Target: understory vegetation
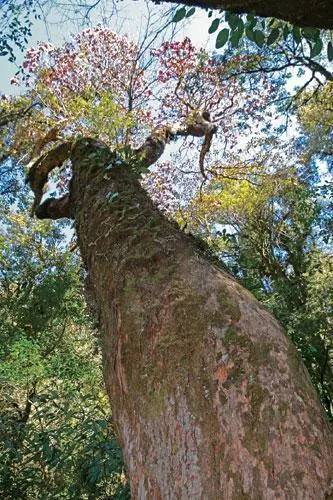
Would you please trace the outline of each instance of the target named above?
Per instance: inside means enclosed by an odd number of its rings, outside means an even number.
[[[45,152],[73,137],[88,136],[103,140],[127,165],[147,135],[167,123],[198,123],[199,119],[216,125],[211,134],[170,136],[165,155],[149,169],[139,162],[131,162],[156,205],[179,225],[179,230],[191,233],[204,247],[278,319],[301,354],[328,418],[333,421],[333,332],[332,195],[333,77],[326,51],[313,52],[313,45],[300,37],[296,41],[292,29],[266,45],[246,38],[225,46],[223,52],[211,52],[197,47],[189,38],[164,40],[155,36],[156,26],[138,44],[106,27],[88,28],[58,48],[46,43],[29,49],[19,73],[12,78],[12,85],[22,86],[20,96],[2,94],[0,101],[0,263],[0,494],[3,499],[45,499],[80,498],[84,499],[131,498],[121,453],[115,438],[112,415],[103,382],[101,347],[94,315],[89,313],[84,294],[85,275],[71,222],[40,221],[30,216],[32,199],[23,178]],[[68,192],[69,164],[52,176],[48,194],[54,196]],[[326,46],[331,47],[332,32],[320,32]],[[271,36],[271,27],[263,26],[264,37]],[[110,204],[118,194],[110,192]]]

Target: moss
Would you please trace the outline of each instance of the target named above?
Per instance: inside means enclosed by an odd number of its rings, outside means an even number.
[[[249,350],[252,344],[250,340],[246,335],[241,333],[234,327],[229,327],[226,332],[224,336],[223,340],[226,345],[234,345],[239,347],[243,347]]]
[[[268,443],[269,428],[274,418],[274,412],[270,405],[266,406],[269,400],[269,392],[259,384],[253,383],[255,384],[250,385],[248,390],[251,404],[251,415],[247,414],[244,423],[245,434],[243,442],[246,448],[254,455],[265,457],[267,449]],[[266,403],[265,407],[262,406],[265,401]]]
[[[260,409],[263,402],[266,398],[268,394],[268,390],[264,388],[259,384],[253,384],[249,386],[249,393],[251,400],[251,410],[253,417],[254,420],[258,422],[259,421],[260,413]]]
[[[297,481],[300,485],[301,484],[305,475],[305,472],[301,470],[299,470],[295,472],[294,475],[297,479]]]
[[[148,400],[145,404],[146,412],[150,418],[157,419],[161,416],[165,409],[165,400],[167,395],[166,391],[162,389],[156,390],[152,389],[148,396]]]
[[[219,306],[219,316],[223,315],[228,316],[235,322],[239,321],[241,315],[239,306],[237,301],[234,296],[230,294],[226,287],[222,287],[219,291],[217,295],[217,299]]]
[[[240,383],[243,379],[244,373],[242,360],[240,359],[236,360],[234,360],[234,366],[230,369],[228,374],[228,378],[224,384],[222,385],[226,388],[227,388],[236,384]]]
[[[279,405],[279,420],[283,423],[287,417],[288,413],[289,405],[287,402],[281,402]]]
[[[260,342],[256,342],[258,343],[251,343],[250,352],[250,364],[257,368],[263,364],[262,362],[267,360],[269,358],[271,349],[269,344],[267,344]]]

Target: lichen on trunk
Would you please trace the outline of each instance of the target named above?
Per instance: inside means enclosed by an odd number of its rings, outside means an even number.
[[[118,436],[127,466],[133,499],[274,499],[323,499],[328,495],[332,476],[332,438],[318,399],[297,351],[270,314],[234,280],[203,256],[193,240],[157,210],[138,181],[136,172],[127,165],[118,165],[109,149],[96,141],[85,140],[75,143],[71,153],[73,175],[68,202],[75,221],[82,256],[88,275],[89,293],[96,305],[103,346],[104,374]]]

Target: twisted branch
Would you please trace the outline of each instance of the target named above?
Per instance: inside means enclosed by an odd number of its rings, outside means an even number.
[[[59,199],[54,198],[50,198],[41,204],[44,188],[47,183],[50,172],[57,167],[61,168],[65,161],[71,158],[74,148],[79,141],[69,141],[59,144],[42,155],[36,160],[32,162],[27,178],[35,197],[31,211],[32,217],[35,213],[37,217],[42,219],[47,218],[56,219],[64,217],[73,218],[73,215],[68,194]],[[144,163],[148,167],[155,163],[164,152],[166,144],[173,138],[177,136],[184,136],[205,137],[200,154],[199,166],[202,174],[205,180],[206,176],[204,169],[204,163],[205,157],[210,148],[212,139],[217,130],[217,126],[210,121],[210,117],[208,112],[203,112],[196,115],[186,122],[178,122],[172,125],[167,125],[154,129],[150,135],[145,141],[141,147],[134,151]],[[94,141],[96,148],[100,145],[105,147],[104,144],[92,139],[84,139],[84,141]]]

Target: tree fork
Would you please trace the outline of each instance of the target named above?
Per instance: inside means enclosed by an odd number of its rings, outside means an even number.
[[[329,426],[307,372],[294,346],[271,315],[239,284],[202,256],[192,239],[157,210],[140,184],[133,169],[114,161],[114,156],[102,142],[81,139],[71,149],[73,174],[68,202],[75,221],[81,253],[88,275],[89,293],[98,309],[102,343],[104,375],[119,440],[127,467],[133,499],[259,499],[326,499],[332,492],[333,444]]]

